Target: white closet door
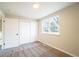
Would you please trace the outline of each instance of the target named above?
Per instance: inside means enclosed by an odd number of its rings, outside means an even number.
[[[24,22],[20,22],[20,44],[23,44],[32,42],[36,41],[37,37],[36,39],[37,35],[37,26],[36,22],[32,21],[28,21]]]
[[[8,48],[10,48],[18,46],[19,44],[18,31],[18,19],[10,19],[6,18],[5,21],[5,36],[4,34],[5,40],[4,39],[5,45],[5,49]]]
[[[31,28],[30,33],[31,31],[31,36],[29,37],[31,37],[30,41],[32,42],[37,41],[37,22],[35,21],[31,21],[30,26],[30,30]]]
[[[30,41],[30,23],[28,22],[20,22],[20,44],[23,44],[31,42]]]

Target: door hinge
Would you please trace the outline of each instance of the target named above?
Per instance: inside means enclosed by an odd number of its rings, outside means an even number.
[[[5,20],[2,21],[5,22]]]
[[[2,44],[5,45],[5,43]]]

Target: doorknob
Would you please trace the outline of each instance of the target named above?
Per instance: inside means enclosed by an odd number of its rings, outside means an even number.
[[[5,43],[2,44],[5,45]]]
[[[17,33],[16,35],[18,36],[20,34]]]

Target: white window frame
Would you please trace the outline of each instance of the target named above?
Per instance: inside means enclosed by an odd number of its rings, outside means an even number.
[[[41,23],[42,23],[42,33],[47,34],[52,34],[59,35],[60,34],[60,30],[59,29],[60,29],[59,22],[59,16],[51,16],[51,17],[43,19]],[[58,28],[58,32],[52,32],[51,33],[50,28],[48,28],[48,32],[44,31],[44,23],[45,21],[49,22],[49,27],[51,26],[50,23],[52,20],[53,22],[52,18],[54,17],[58,17]]]

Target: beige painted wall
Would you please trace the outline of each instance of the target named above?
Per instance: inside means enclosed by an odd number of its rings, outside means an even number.
[[[0,18],[0,46],[2,43],[2,20]]]
[[[2,18],[6,17],[5,16],[3,12],[2,11],[1,9],[0,12],[0,31],[2,31]]]
[[[2,31],[2,20],[0,20],[0,31]]]
[[[56,15],[60,16],[59,20],[60,18],[60,35],[58,35],[46,34],[42,33],[41,21],[43,20],[42,18],[40,22],[39,20],[38,22],[39,34],[39,41],[40,41],[52,47],[55,47],[61,50],[69,53],[75,56],[79,56],[79,4],[75,4],[77,5],[73,5],[62,10],[56,12],[51,15]],[[47,19],[49,17],[48,15]]]
[[[0,45],[2,45],[2,20],[5,16],[3,12],[2,11],[1,9],[0,11]]]
[[[0,10],[0,17],[3,16],[1,17],[5,17],[5,16],[1,9]]]

